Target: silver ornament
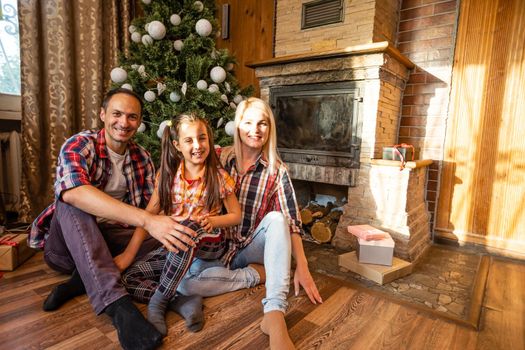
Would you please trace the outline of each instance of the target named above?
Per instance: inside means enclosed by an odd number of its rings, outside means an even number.
[[[131,40],[136,43],[140,43],[142,39],[142,35],[138,32],[135,32],[131,34]]]
[[[243,97],[240,95],[235,95],[233,100],[237,105],[243,101]]]
[[[210,22],[206,19],[201,19],[196,22],[195,27],[197,34],[202,37],[206,37],[210,35],[212,31],[212,26]]]
[[[217,128],[219,128],[223,123],[224,119],[222,116],[217,123]]]
[[[172,25],[176,26],[180,24],[181,22],[181,18],[178,14],[174,14],[170,16],[170,21]]]
[[[158,138],[162,138],[162,136],[166,127],[171,121],[172,120],[165,120],[160,123],[159,128],[157,131],[157,134]]]
[[[141,133],[145,131],[146,130],[146,126],[142,121],[138,129],[136,130]]]
[[[150,35],[146,34],[144,35],[143,35],[141,39],[142,43],[146,46],[151,45],[153,43],[153,39]]]
[[[219,91],[219,88],[217,84],[211,84],[210,86],[209,84],[208,91],[211,93],[215,93]]]
[[[175,41],[174,41],[173,45],[175,49],[175,50],[180,51],[181,51],[184,45],[182,40],[177,40]]]
[[[219,66],[215,66],[210,72],[210,76],[212,80],[216,83],[222,83],[226,78],[226,72],[223,68]]]
[[[175,103],[180,101],[181,99],[181,95],[176,92],[171,92],[169,97],[172,102],[176,102]]]
[[[120,67],[116,67],[112,69],[110,73],[111,80],[116,83],[120,83],[124,82],[127,78],[127,72],[122,68]]]
[[[148,28],[148,32],[151,37],[156,40],[161,40],[165,37],[166,33],[166,28],[162,22],[158,21],[153,21],[149,24]]]
[[[200,1],[195,1],[193,5],[195,10],[198,12],[202,12],[204,8],[204,6],[202,2]]]
[[[132,25],[131,24],[128,28],[129,33],[131,34],[135,32],[136,32],[137,29],[136,26]]]
[[[230,136],[234,136],[235,130],[235,122],[233,121],[228,121],[225,126],[225,130],[226,134]]]
[[[144,99],[149,102],[153,102],[156,98],[156,96],[154,92],[149,90],[144,93]]]
[[[147,5],[149,5],[151,2],[151,0],[142,0],[143,3]]]
[[[229,106],[234,110],[236,110],[237,106],[234,102],[230,102]]]
[[[187,84],[188,83],[184,82],[181,88],[181,91],[184,96],[186,95],[187,88]]]
[[[227,82],[224,83],[224,84],[227,91],[230,92],[231,92],[231,88],[229,83]]]
[[[224,94],[221,95],[221,100],[226,103],[229,103],[227,96]]]
[[[196,83],[197,89],[202,90],[204,90],[208,88],[208,85],[206,81],[204,80],[200,80]]]
[[[133,88],[131,84],[127,83],[124,84],[120,87],[128,90],[133,91]]]
[[[158,82],[160,83],[157,83],[157,87],[158,95],[160,96],[166,89],[166,84],[162,83]]]

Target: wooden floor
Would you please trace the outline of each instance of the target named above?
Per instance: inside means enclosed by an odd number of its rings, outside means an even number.
[[[339,281],[319,275],[315,277],[325,302],[320,306],[311,305],[304,295],[289,298],[290,309],[286,317],[292,339],[299,349],[502,349],[510,350],[525,349],[525,264],[495,259],[490,268],[481,321],[481,328],[479,332],[441,319],[434,315],[404,306]],[[0,349],[119,349],[116,332],[107,316],[95,316],[85,296],[79,297],[69,302],[58,311],[47,314],[41,310],[42,302],[53,287],[66,278],[45,266],[40,252],[15,272],[7,273],[0,280]],[[267,337],[258,329],[262,314],[260,301],[264,294],[263,286],[205,299],[206,324],[202,332],[190,333],[185,330],[184,322],[174,313],[168,313],[169,334],[164,341],[163,349],[261,349],[269,347]]]

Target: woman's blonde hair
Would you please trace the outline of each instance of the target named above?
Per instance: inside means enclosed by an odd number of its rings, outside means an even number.
[[[273,174],[279,167],[282,161],[277,151],[277,139],[275,118],[269,105],[264,101],[255,97],[251,97],[238,104],[235,116],[234,150],[237,161],[237,165],[242,164],[243,157],[239,129],[240,124],[247,109],[257,109],[266,118],[269,124],[269,133],[267,142],[263,146],[262,152],[269,164],[270,174]]]

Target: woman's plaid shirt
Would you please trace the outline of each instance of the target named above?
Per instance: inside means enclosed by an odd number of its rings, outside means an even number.
[[[64,191],[83,185],[90,185],[103,190],[111,174],[112,165],[107,151],[105,137],[105,129],[98,131],[84,131],[69,138],[62,147],[58,159],[56,174],[56,180],[54,185],[55,201],[59,199]],[[127,182],[128,187],[126,196],[123,202],[144,209],[150,199],[154,186],[154,165],[148,152],[133,142],[129,142],[127,150],[128,150],[122,169]],[[55,208],[55,202],[53,202],[33,222],[28,239],[29,247],[43,249],[46,240],[50,224]]]
[[[236,183],[236,194],[241,206],[241,224],[236,226],[224,229],[228,243],[227,251],[221,260],[228,266],[238,250],[246,246],[252,241],[255,230],[266,214],[272,211],[282,212],[289,222],[290,234],[302,234],[301,223],[298,205],[295,197],[295,193],[288,173],[283,163],[273,175],[269,172],[268,163],[262,155],[253,166],[243,175],[238,173],[235,165],[236,160],[232,147],[226,147],[220,150],[221,161]]]

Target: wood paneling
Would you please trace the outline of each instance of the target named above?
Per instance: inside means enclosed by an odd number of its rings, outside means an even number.
[[[291,337],[298,349],[459,349],[524,349],[525,307],[525,264],[514,263],[507,260],[495,260],[490,266],[480,328],[479,332],[445,320],[425,310],[416,309],[396,302],[376,292],[370,292],[361,287],[321,275],[313,276],[325,303],[313,306],[303,292],[297,297],[289,297],[289,308],[286,319]],[[42,253],[38,253],[15,272],[5,274],[0,280],[0,349],[119,349],[117,333],[107,315],[95,316],[85,294],[70,301],[56,312],[42,312],[42,304],[51,288],[68,277],[54,272],[43,262]],[[259,327],[262,316],[261,300],[266,292],[263,286],[256,287],[205,299],[205,325],[203,330],[197,333],[187,331],[183,320],[172,311],[167,314],[168,334],[161,349],[266,349],[269,345],[267,336],[262,333]],[[139,304],[140,310],[145,313],[146,305]]]
[[[525,254],[525,185],[525,91],[525,0],[463,0],[461,4],[452,83],[450,115],[447,132],[436,225],[437,236],[482,244],[491,247],[500,248],[516,254]]]
[[[255,96],[260,96],[258,79],[255,76],[255,70],[244,66],[246,62],[256,61],[273,58],[274,24],[274,0],[216,0],[218,22],[220,24],[222,20],[222,4],[230,4],[229,27],[229,38],[225,39],[217,38],[217,48],[227,48],[236,58],[238,63],[234,70],[236,76],[242,87],[252,85],[255,89]]]

